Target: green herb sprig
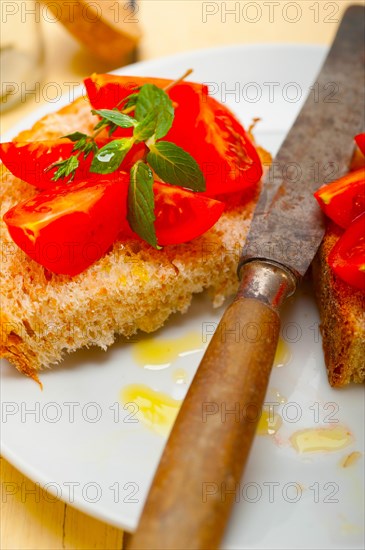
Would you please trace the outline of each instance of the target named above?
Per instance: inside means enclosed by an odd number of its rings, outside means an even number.
[[[165,183],[186,188],[196,192],[205,191],[205,179],[198,164],[191,155],[175,144],[167,141],[160,141],[169,131],[174,121],[174,107],[167,91],[187,77],[193,71],[189,70],[179,79],[171,83],[164,89],[148,83],[136,88],[113,109],[104,109],[92,110],[93,114],[98,115],[100,119],[91,135],[78,132],[64,136],[75,143],[70,157],[49,166],[48,170],[57,167],[52,181],[63,179],[68,183],[74,179],[81,155],[85,160],[91,153],[93,156],[89,172],[100,174],[114,173],[120,166],[133,145],[141,142],[145,143],[147,151],[143,159],[136,162],[130,170],[130,182],[128,192],[128,211],[127,218],[132,230],[156,249],[160,248],[158,244],[155,229],[153,182],[155,174]],[[126,138],[115,138],[99,149],[95,138],[106,129],[110,138],[118,128],[133,128],[133,136]]]

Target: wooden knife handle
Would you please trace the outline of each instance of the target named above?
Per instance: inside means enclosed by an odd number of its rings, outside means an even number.
[[[208,347],[177,418],[155,476],[137,531],[128,544],[128,550],[160,550],[214,549],[219,546],[232,504],[239,495],[241,474],[249,452],[261,411],[279,336],[280,319],[276,308],[251,296],[247,288],[252,288],[252,270],[258,267],[248,264],[249,285],[244,281],[238,296],[226,311]],[[283,294],[281,287],[289,284],[283,280],[282,273],[276,276],[279,282],[275,295]]]

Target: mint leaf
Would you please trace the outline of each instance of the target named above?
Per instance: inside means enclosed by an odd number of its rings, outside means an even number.
[[[76,156],[72,156],[68,158],[68,159],[56,162],[49,166],[47,170],[49,170],[55,167],[58,167],[52,178],[52,181],[57,181],[62,178],[66,178],[71,176],[68,181],[73,181],[75,174],[75,172],[79,165],[79,162]]]
[[[155,218],[154,209],[153,176],[149,166],[139,159],[133,166],[130,173],[130,183],[128,191],[128,211],[127,218],[131,228],[136,233],[144,240],[157,249],[161,248],[157,245],[157,239],[154,224]]]
[[[197,192],[201,192],[206,190],[205,179],[199,166],[193,157],[175,144],[165,141],[161,141],[150,146],[150,151],[147,156],[147,160],[149,164],[158,176],[165,182],[174,185],[184,187]]]
[[[101,174],[111,173],[118,169],[133,144],[133,138],[123,138],[114,140],[102,147],[95,155],[91,164],[90,172]]]
[[[147,139],[155,134],[155,139],[159,139],[165,136],[171,128],[174,117],[174,109],[171,100],[165,91],[152,84],[145,84],[140,89],[136,103],[135,110],[135,118],[140,122],[135,131],[140,135],[144,128],[144,135],[148,137],[135,137],[141,141]]]
[[[124,101],[120,102],[123,104],[122,110],[131,109],[129,108],[135,107],[138,97],[138,91],[137,93],[133,93],[128,96],[122,100]],[[138,90],[141,88],[139,87],[135,89]]]
[[[72,150],[72,152],[78,151],[83,151],[85,147],[87,147],[88,144],[87,137],[83,138],[79,139],[81,140],[76,141]]]
[[[164,91],[153,84],[144,84],[139,91],[136,103],[135,114],[135,118],[139,121],[143,120],[150,112],[161,105],[163,106],[166,101],[165,95],[166,95]]]
[[[140,123],[138,123],[134,130],[133,136],[137,142],[145,141],[154,136],[156,132],[157,120],[157,113],[153,111],[147,115]]]
[[[101,117],[101,118],[110,122],[116,126],[123,128],[127,128],[135,126],[138,122],[134,118],[122,113],[117,110],[102,109],[98,110],[92,110],[92,113]]]
[[[78,151],[82,152],[85,159],[86,159],[88,155],[92,152],[96,152],[98,148],[93,138],[83,133],[77,131],[73,133],[62,137],[69,139],[74,142],[74,146],[72,150],[73,153]]]
[[[90,153],[95,153],[99,150],[96,144],[93,140],[87,140],[81,139],[80,141],[76,142],[74,148],[73,147],[73,152],[78,151],[78,150],[83,153],[83,156],[85,160]]]
[[[71,134],[62,137],[70,139],[71,141],[76,142],[80,140],[88,138],[89,137],[85,134],[77,131]]]

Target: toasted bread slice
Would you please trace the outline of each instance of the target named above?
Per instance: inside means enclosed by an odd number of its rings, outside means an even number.
[[[331,250],[343,231],[338,226],[331,222],[328,226],[320,248],[312,265],[313,282],[321,319],[321,330],[323,341],[323,347],[329,382],[334,387],[341,387],[351,382],[362,383],[365,379],[365,292],[355,289],[337,277],[328,264],[327,259]]]
[[[82,273],[74,277],[53,274],[32,260],[17,247],[10,238],[5,224],[1,220],[2,246],[2,269],[1,354],[26,375],[36,379],[38,371],[59,362],[65,354],[86,346],[97,345],[104,349],[113,343],[117,335],[131,336],[138,330],[151,332],[159,328],[174,311],[186,312],[193,295],[207,288],[216,306],[220,305],[226,296],[231,295],[237,288],[236,268],[240,252],[246,236],[259,190],[257,186],[251,191],[234,196],[218,223],[209,232],[186,244],[166,247],[158,252],[144,242],[136,241],[115,242],[110,252]],[[96,121],[90,113],[90,106],[86,99],[79,99],[57,113],[46,116],[30,130],[20,134],[17,140],[30,141],[57,138],[76,130],[90,132]],[[16,203],[35,194],[35,189],[15,177],[2,166],[2,197],[1,216]]]

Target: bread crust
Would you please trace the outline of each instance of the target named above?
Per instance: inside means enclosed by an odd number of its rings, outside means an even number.
[[[312,265],[312,275],[317,303],[319,308],[321,321],[320,327],[322,336],[325,361],[330,384],[334,387],[341,387],[351,382],[360,383],[365,381],[365,292],[355,289],[337,277],[330,267],[327,260],[331,250],[344,230],[332,222],[328,224],[324,238]]]
[[[65,354],[81,348],[97,345],[104,349],[111,345],[119,334],[129,337],[139,330],[151,332],[161,327],[172,312],[186,312],[194,294],[207,289],[215,306],[221,305],[225,298],[235,292],[237,285],[236,266],[249,226],[259,190],[257,186],[253,189],[231,197],[221,218],[210,231],[186,244],[166,247],[159,252],[140,241],[117,241],[106,255],[82,273],[74,277],[53,274],[32,260],[12,242],[2,218],[5,212],[19,201],[29,198],[37,193],[36,189],[15,177],[1,165],[2,195],[1,218],[2,260],[1,285],[1,355],[11,362],[19,371],[37,380],[39,371],[61,361]],[[15,139],[22,141],[53,139],[77,131],[90,132],[96,123],[86,98],[80,98],[58,112],[48,115],[35,124],[32,129],[23,132]]]

